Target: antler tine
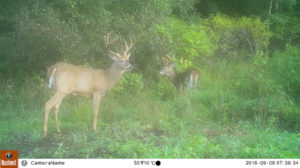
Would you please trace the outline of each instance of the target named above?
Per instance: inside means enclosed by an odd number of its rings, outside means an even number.
[[[128,47],[127,43],[125,39],[123,39],[123,40],[125,44],[126,49],[125,50],[129,49],[128,48]]]
[[[167,55],[167,59],[169,59],[172,63],[174,61],[172,57],[169,55]]]
[[[129,49],[130,49],[134,46],[136,45],[137,41],[136,39],[134,43],[133,42],[131,36],[129,36],[131,43]]]
[[[170,64],[170,60],[166,57],[162,57],[162,60],[163,62],[166,66]]]
[[[110,40],[110,34],[112,33],[107,33],[107,35],[104,35],[104,38],[106,47],[107,47],[119,39],[119,37],[118,36],[111,41]]]
[[[163,62],[167,67],[169,65],[173,62],[173,58],[171,56],[167,55],[161,58]]]
[[[107,33],[107,35],[104,35],[105,46],[108,47],[108,41],[110,33]]]
[[[118,57],[122,57],[121,56],[119,53],[111,51],[110,49],[107,49],[110,53]]]
[[[125,44],[126,49],[125,49],[124,53],[126,56],[128,52],[134,45],[135,47],[135,45],[137,41],[134,42],[134,44],[131,37],[129,34],[130,41],[130,45],[128,48],[128,45],[125,39],[123,39]]]
[[[119,37],[118,37],[114,39],[112,39],[114,40],[110,42],[109,37],[110,39],[110,33],[106,33],[108,34],[104,36],[105,45],[106,45],[108,52],[109,52],[114,55],[118,57],[121,57],[120,53],[116,52],[113,51],[108,48],[109,44],[110,45],[119,39]]]

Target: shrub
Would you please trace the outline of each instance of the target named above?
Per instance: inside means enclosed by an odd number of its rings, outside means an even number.
[[[267,24],[258,17],[254,18],[246,17],[234,18],[224,15],[220,14],[216,14],[211,16],[203,21],[203,24],[209,29],[207,29],[210,35],[215,43],[217,51],[216,52],[216,56],[225,58],[234,59],[238,59],[234,56],[242,57],[244,59],[250,56],[249,52],[254,54],[258,51],[262,50],[266,50],[269,44],[270,33],[268,30]]]
[[[177,19],[169,18],[164,25],[157,26],[159,32],[165,37],[166,37],[171,46],[171,54],[174,54],[175,61],[177,64],[176,69],[179,71],[183,71],[192,67],[198,67],[197,61],[210,56],[214,54],[215,47],[213,43],[207,33],[206,34],[207,27],[200,24],[190,23],[186,23]]]
[[[142,80],[142,75],[137,73],[135,73],[125,72],[123,76],[122,76],[120,80],[117,84],[112,90],[113,94],[116,95],[122,95],[126,97],[129,95],[133,95],[140,92],[143,88],[144,87],[144,83]]]

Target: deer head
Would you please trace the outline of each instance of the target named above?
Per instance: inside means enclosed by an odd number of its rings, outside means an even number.
[[[200,72],[196,69],[192,68],[185,71],[184,72],[176,73],[174,69],[175,64],[173,58],[169,56],[167,56],[162,58],[162,62],[164,63],[164,67],[160,70],[160,75],[166,75],[178,89],[183,89],[187,87],[193,88],[197,87],[198,80],[200,76]]]
[[[172,74],[173,76],[175,72],[174,69],[175,63],[173,63],[173,58],[168,55],[167,56],[162,58],[162,62],[164,63],[164,67],[160,70],[160,74],[162,75],[166,75],[172,78]]]
[[[117,51],[115,52],[110,49],[109,50],[109,46],[119,39],[119,37],[114,38],[111,42],[110,39],[110,34],[106,34],[108,35],[104,36],[105,44],[109,53],[110,58],[116,63],[119,67],[120,68],[124,70],[129,69],[133,68],[132,67],[131,63],[129,61],[130,55],[131,55],[129,51],[131,50],[134,45],[135,47],[136,41],[133,43],[131,36],[129,36],[130,40],[130,44],[129,47],[125,39],[123,39],[125,46],[125,50],[122,52]]]

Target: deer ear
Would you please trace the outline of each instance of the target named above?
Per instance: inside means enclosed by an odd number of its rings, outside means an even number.
[[[129,60],[129,58],[131,55],[131,54],[130,52],[127,56],[128,58]]]

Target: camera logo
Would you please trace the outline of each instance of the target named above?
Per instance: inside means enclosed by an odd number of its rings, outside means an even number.
[[[6,150],[4,151],[0,151],[0,168],[17,168],[18,166],[18,151],[14,151]]]
[[[12,158],[13,155],[11,154],[13,153],[7,152],[5,156],[8,160]]]

